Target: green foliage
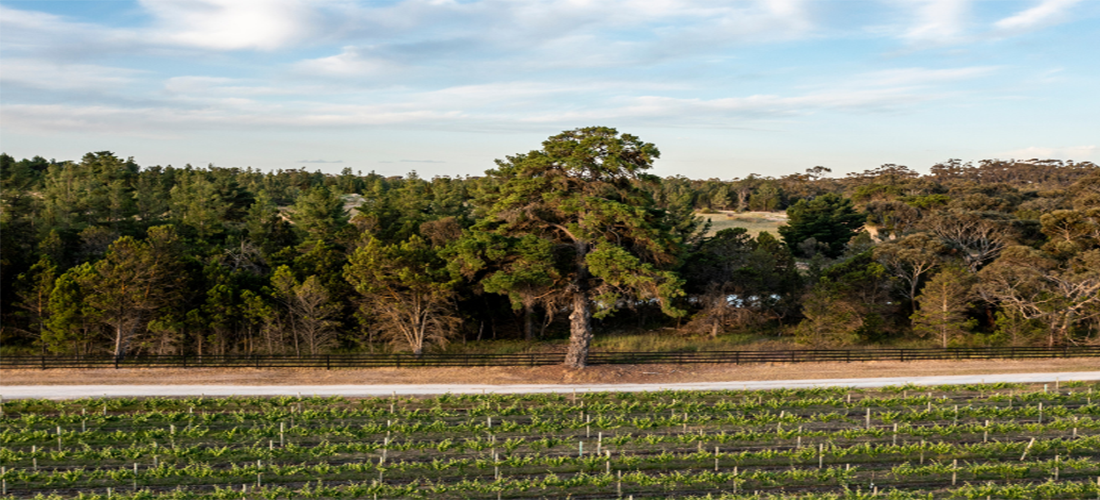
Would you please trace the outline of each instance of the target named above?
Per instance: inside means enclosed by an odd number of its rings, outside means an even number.
[[[944,348],[960,340],[964,341],[976,324],[976,320],[967,317],[967,312],[973,305],[968,301],[974,296],[972,290],[976,278],[964,269],[957,267],[947,267],[934,275],[930,281],[924,286],[916,301],[919,305],[918,311],[912,315],[914,333],[920,337],[932,337]]]
[[[17,281],[19,289],[18,294],[20,300],[15,305],[22,310],[15,316],[25,318],[30,327],[29,332],[31,336],[37,339],[44,353],[46,349],[46,343],[43,338],[47,329],[45,324],[49,316],[49,302],[57,276],[57,267],[47,258],[43,257],[26,273],[19,275]]]
[[[1062,262],[1051,258],[1040,251],[1029,247],[1015,246],[1007,248],[1002,255],[978,274],[980,282],[977,286],[978,291],[988,298],[997,302],[1020,318],[1030,320],[1038,320],[1048,326],[1046,344],[1050,346],[1074,342],[1078,337],[1088,335],[1077,330],[1082,321],[1090,321],[1100,318],[1100,271],[1100,250],[1088,250],[1068,261]]]
[[[810,257],[798,248],[800,244],[811,238],[824,247],[823,251],[828,257],[835,258],[843,253],[845,244],[858,232],[864,221],[865,216],[855,210],[851,200],[828,192],[811,200],[800,200],[787,209],[788,224],[779,228],[779,232],[787,246],[795,253]]]
[[[92,264],[86,263],[79,266],[71,268],[56,279],[49,300],[49,314],[41,340],[50,352],[77,354],[87,353],[90,349],[90,343],[99,331],[100,312],[85,301],[85,289],[80,285],[95,279]]]
[[[312,275],[300,282],[294,276],[290,268],[281,266],[276,269],[271,278],[271,286],[274,297],[283,305],[286,320],[282,325],[284,329],[288,330],[294,344],[294,352],[299,355],[305,353],[313,355],[321,353],[335,343],[335,328],[338,324],[334,319],[339,307],[331,301],[329,293],[317,276]]]
[[[946,206],[951,200],[950,196],[943,194],[927,194],[929,195],[907,196],[901,197],[900,200],[913,207],[926,210],[930,210],[936,208]]]
[[[178,237],[171,226],[150,227],[148,239],[142,242],[125,235],[112,243],[104,259],[94,264],[89,273],[79,275],[79,284],[85,292],[84,301],[98,313],[98,317],[114,331],[114,354],[121,357],[128,353],[130,342],[135,334],[151,319],[151,314],[158,309],[173,304],[183,291],[185,276],[181,275],[182,264]]]
[[[74,161],[0,157],[0,336],[6,352],[109,353],[122,325],[131,351],[146,353],[198,353],[301,352],[304,346],[288,304],[270,285],[281,265],[313,297],[325,296],[336,338],[326,348],[373,347],[380,320],[342,274],[356,243],[374,237],[384,246],[408,244],[415,235],[436,253],[433,282],[452,282],[450,303],[462,313],[447,323],[451,335],[533,340],[546,331],[555,336],[566,330],[563,313],[574,311],[567,328],[577,333],[573,351],[579,354],[595,324],[609,331],[643,329],[658,306],[674,317],[693,313],[685,329],[716,334],[727,328],[761,329],[798,319],[805,286],[827,305],[852,305],[859,341],[878,341],[908,325],[906,306],[940,262],[963,261],[972,273],[989,266],[1014,243],[1035,251],[1011,250],[1012,256],[978,277],[982,301],[975,306],[1005,319],[975,326],[993,342],[1031,342],[1030,325],[1042,325],[1046,343],[1091,341],[1100,332],[1093,287],[1100,193],[1100,169],[1090,162],[1022,161],[944,162],[927,177],[893,163],[838,179],[822,166],[777,178],[752,174],[738,180],[657,178],[647,173],[659,154],[655,146],[605,127],[588,127],[549,137],[541,149],[503,159],[486,176],[473,178],[397,176],[294,170],[261,171],[249,168],[143,166],[108,151],[92,152]],[[780,233],[788,248],[777,247],[773,238],[703,244],[707,227],[694,213],[701,210],[791,210],[790,225]],[[142,307],[114,307],[122,297],[103,284],[134,280],[150,265],[168,278]],[[851,261],[869,249],[888,274],[879,276],[856,270],[831,271],[829,267]],[[171,265],[153,264],[159,225],[174,224]],[[853,209],[865,210],[874,236],[851,237],[858,226]],[[726,214],[713,219],[724,226],[747,223]],[[810,259],[794,266],[791,252]]]
[[[787,248],[767,232],[762,232],[754,239],[749,237],[745,228],[735,228],[720,231],[710,238],[705,239],[699,247],[688,255],[680,272],[686,281],[686,289],[701,306],[695,322],[709,327],[710,336],[716,336],[721,328],[752,326],[766,320],[785,316],[794,312],[796,301],[802,287],[802,280]]]
[[[307,239],[318,241],[331,241],[336,238],[339,232],[347,227],[348,217],[344,210],[343,203],[340,197],[327,188],[319,186],[311,189],[304,194],[298,197],[292,210],[293,218],[297,228],[307,234]]]
[[[897,330],[889,320],[897,310],[897,304],[890,300],[890,292],[893,287],[885,267],[873,260],[872,253],[868,251],[845,260],[827,269],[803,300],[803,320],[796,329],[796,334],[802,342],[815,346],[838,346],[851,345],[857,342],[874,342],[884,340]]]
[[[71,400],[5,399],[0,427],[0,449],[5,487],[18,497],[104,499],[111,498],[163,500],[278,498],[506,498],[590,496],[684,497],[700,491],[725,491],[720,498],[887,499],[968,498],[1093,498],[1099,491],[1095,453],[1100,443],[1094,382],[1062,383],[1060,391],[1047,391],[1040,385],[1003,384],[927,387],[910,385],[873,389],[826,387],[756,391],[663,391],[644,393],[447,394],[434,397],[286,397],[86,398]]]
[[[345,278],[361,296],[361,303],[370,321],[376,323],[381,337],[400,347],[406,348],[419,356],[429,344],[441,345],[454,335],[456,319],[452,307],[456,282],[451,277],[437,251],[418,236],[412,236],[406,241],[387,245],[372,236],[355,250],[344,269]]]
[[[590,316],[603,317],[634,301],[656,299],[668,315],[681,315],[682,311],[674,307],[671,300],[682,293],[680,280],[668,270],[678,261],[686,235],[671,231],[681,222],[659,208],[649,192],[638,186],[653,183],[657,180],[645,172],[659,155],[656,146],[607,127],[590,127],[564,132],[545,141],[542,149],[497,160],[498,169],[487,171],[493,186],[479,201],[485,216],[473,229],[512,238],[534,237],[547,241],[558,252],[571,254],[555,272],[564,278],[556,288],[572,295],[570,364],[583,367],[591,334]]]

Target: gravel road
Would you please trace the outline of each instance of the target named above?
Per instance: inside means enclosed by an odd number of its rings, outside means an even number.
[[[909,377],[758,381],[741,381],[667,384],[532,384],[509,385],[443,384],[419,385],[290,385],[284,386],[262,385],[88,385],[8,386],[0,383],[0,398],[12,399],[23,398],[69,399],[85,397],[204,396],[338,396],[359,397],[399,395],[411,395],[503,393],[632,392],[666,390],[758,390],[784,388],[834,387],[870,388],[904,384],[927,385],[948,385],[1003,382],[1024,383],[1046,383],[1100,380],[1100,371]]]

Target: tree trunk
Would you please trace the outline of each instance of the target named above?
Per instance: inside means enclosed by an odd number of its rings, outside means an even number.
[[[565,366],[576,368],[582,368],[586,366],[588,351],[592,336],[590,319],[591,315],[587,294],[583,291],[579,290],[573,293],[573,310],[570,316],[571,324],[571,331],[569,347],[565,360]]]
[[[575,275],[573,279],[573,305],[570,317],[570,342],[564,364],[565,366],[575,368],[584,368],[587,363],[587,356],[592,336],[591,321],[591,314],[586,281],[588,277],[587,266],[585,259],[588,247],[583,241],[575,241]]]
[[[524,328],[526,341],[533,342],[536,338],[534,323],[534,309],[532,304],[524,304]]]
[[[1068,343],[1069,331],[1073,324],[1074,313],[1071,309],[1065,315],[1060,323],[1056,333],[1052,331],[1052,335],[1049,338],[1048,347],[1052,347],[1064,343]]]
[[[123,335],[122,326],[120,322],[116,327],[116,336],[115,343],[114,356],[116,359],[121,358],[122,354],[122,339]]]
[[[715,302],[713,305],[714,309],[714,313],[712,316],[712,326],[711,337],[714,338],[718,337],[719,330],[724,318],[725,309],[728,305],[728,300],[726,295],[722,293],[718,293],[716,297]]]

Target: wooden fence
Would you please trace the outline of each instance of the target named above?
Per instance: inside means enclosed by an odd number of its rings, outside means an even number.
[[[465,354],[433,354],[417,356],[409,354],[333,354],[300,356],[276,355],[143,355],[118,358],[108,355],[84,356],[60,356],[0,355],[0,369],[117,368],[318,368],[423,367],[536,366],[562,364],[565,353]],[[592,365],[621,364],[683,364],[720,363],[739,364],[772,363],[891,361],[1003,359],[1039,359],[1081,357],[1100,357],[1100,346],[1064,346],[1060,347],[1010,347],[927,349],[861,349],[754,351],[642,352],[590,352],[587,362]]]

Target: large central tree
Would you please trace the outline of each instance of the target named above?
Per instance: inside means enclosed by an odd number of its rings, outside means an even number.
[[[551,244],[556,254],[554,276],[541,281],[567,295],[572,308],[570,316],[571,333],[566,366],[585,367],[592,334],[591,317],[603,318],[620,308],[657,299],[666,313],[677,317],[683,313],[672,306],[671,299],[682,294],[682,281],[668,269],[678,262],[684,238],[674,217],[657,206],[645,185],[657,182],[657,178],[645,172],[660,155],[656,146],[608,127],[588,127],[561,133],[544,141],[542,149],[497,160],[498,169],[486,171],[493,187],[480,201],[485,217],[472,231],[490,231],[507,238],[538,238]],[[515,260],[504,256],[495,256],[500,260]]]

